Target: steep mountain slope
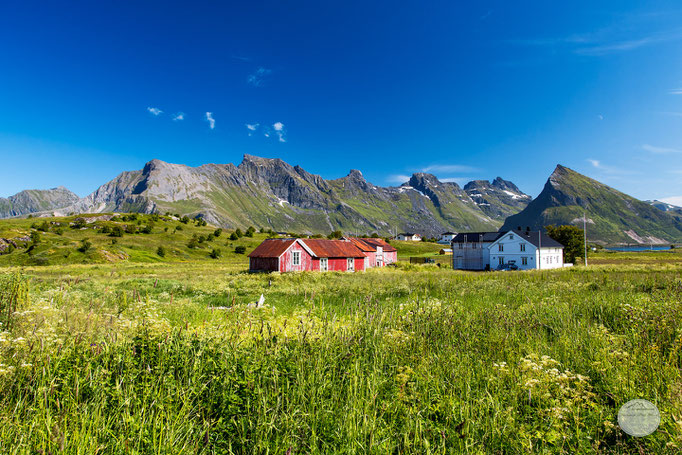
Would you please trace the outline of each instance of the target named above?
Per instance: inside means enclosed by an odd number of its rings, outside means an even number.
[[[64,207],[73,204],[79,200],[78,196],[62,186],[56,188],[45,190],[25,190],[7,198],[0,198],[0,218],[4,218],[22,215]]]
[[[168,211],[192,216],[201,215],[209,222],[226,227],[247,226],[264,227],[282,231],[325,232],[337,229],[360,233],[377,232],[384,234],[397,230],[414,230],[430,236],[448,230],[467,230],[496,229],[501,222],[486,215],[457,184],[440,182],[435,176],[428,174],[414,174],[409,182],[399,187],[378,187],[366,181],[360,171],[353,170],[344,178],[327,180],[307,172],[299,166],[292,166],[279,159],[268,159],[245,155],[240,166],[213,164],[203,165],[195,168],[152,160],[140,171],[125,172],[76,203],[59,211],[59,214],[91,212],[133,211],[147,213]]]
[[[667,213],[563,166],[558,165],[547,181],[541,194],[535,199],[521,212],[506,219],[502,229],[514,229],[519,226],[537,229],[548,225],[575,224],[582,225],[583,214],[586,214],[588,239],[608,243],[665,243],[682,239],[682,216]]]
[[[682,207],[674,205],[664,202],[657,200],[647,200],[645,202],[665,212],[671,212],[682,215]]]
[[[492,183],[487,180],[475,180],[468,183],[464,186],[464,190],[481,209],[485,213],[492,218],[503,220],[512,215],[518,213],[526,207],[532,199],[532,197],[522,192],[516,185],[509,181],[504,180],[498,176]]]

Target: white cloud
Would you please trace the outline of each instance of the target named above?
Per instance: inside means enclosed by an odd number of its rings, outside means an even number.
[[[632,175],[637,173],[635,172],[606,165],[605,165],[599,160],[593,159],[586,159],[592,166],[600,171],[605,175],[611,176],[613,179],[619,176]]]
[[[657,154],[682,153],[682,150],[673,148],[661,147],[655,146],[648,144],[643,144],[642,149],[649,152]]]
[[[183,112],[179,112],[173,116],[173,120],[176,121],[180,121],[184,120],[185,116],[185,115]]]
[[[215,120],[213,117],[213,113],[211,112],[206,112],[205,117],[206,115],[206,120],[209,124],[209,128],[212,129],[216,128],[215,127]]]
[[[246,123],[245,125],[248,130],[248,136],[252,136],[254,133],[259,127],[260,126],[259,123],[251,124]]]
[[[401,184],[406,182],[410,180],[411,176],[407,175],[403,175],[398,174],[394,175],[389,175],[386,180],[390,183]]]
[[[247,83],[255,87],[259,87],[263,85],[265,78],[271,74],[272,70],[263,67],[259,67],[254,73],[250,74],[247,78]]]
[[[601,164],[599,160],[589,159],[586,160],[594,167],[598,169],[601,169]]]
[[[671,89],[669,92],[669,94],[678,95],[682,95],[682,88],[677,88],[675,89]]]
[[[660,201],[670,204],[682,207],[682,196],[671,196],[673,197],[669,197],[660,199]]]
[[[272,126],[276,135],[277,135],[279,142],[286,142],[284,124],[280,122],[276,122]]]
[[[599,121],[600,120],[604,120],[604,116],[600,114],[598,116]]]
[[[164,112],[158,108],[154,107],[147,107],[148,112],[155,116],[158,116]]]

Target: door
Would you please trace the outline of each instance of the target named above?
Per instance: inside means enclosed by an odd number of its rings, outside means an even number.
[[[324,272],[328,271],[328,258],[321,258],[320,261],[320,269],[323,273]]]

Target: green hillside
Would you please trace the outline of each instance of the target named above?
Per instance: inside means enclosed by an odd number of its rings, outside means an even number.
[[[502,229],[514,229],[518,227],[536,229],[549,225],[576,224],[582,226],[583,215],[587,220],[587,233],[590,240],[605,243],[668,243],[682,241],[682,216],[671,212],[665,212],[563,166],[559,165],[550,177],[540,195],[535,199],[521,212],[507,218]]]

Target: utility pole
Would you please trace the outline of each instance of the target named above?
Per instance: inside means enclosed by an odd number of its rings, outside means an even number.
[[[584,212],[583,222],[584,226],[584,264],[587,268],[587,248],[586,229],[586,212]]]

